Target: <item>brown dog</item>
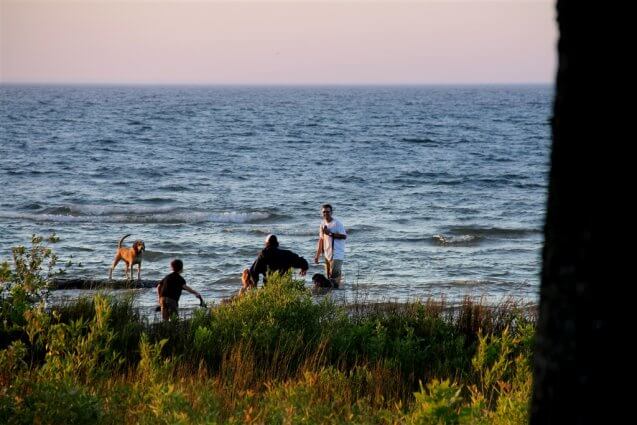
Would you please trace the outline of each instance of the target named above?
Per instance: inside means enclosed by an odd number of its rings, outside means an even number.
[[[256,288],[256,284],[254,282],[250,273],[250,270],[246,268],[246,269],[243,270],[242,275],[242,287],[239,292],[239,296],[245,293],[249,290],[255,288]]]
[[[137,264],[138,266],[137,280],[140,281],[141,269],[141,265],[143,254],[145,250],[145,243],[141,240],[134,241],[132,247],[123,247],[121,243],[131,234],[128,234],[121,238],[118,245],[115,257],[109,272],[109,279],[112,279],[112,272],[120,260],[124,261],[126,265],[125,275],[128,280],[130,272],[130,278],[132,281],[133,275],[133,265]]]
[[[237,294],[235,294],[228,298],[223,299],[220,304],[229,304],[239,299],[239,298],[250,290],[256,288],[256,284],[254,282],[250,273],[250,269],[247,268],[242,271],[242,286]]]

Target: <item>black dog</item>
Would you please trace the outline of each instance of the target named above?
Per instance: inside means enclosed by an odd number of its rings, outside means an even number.
[[[329,279],[322,274],[318,273],[317,273],[312,276],[312,281],[314,285],[315,288],[332,288],[337,289],[338,285],[334,283],[331,279]]]

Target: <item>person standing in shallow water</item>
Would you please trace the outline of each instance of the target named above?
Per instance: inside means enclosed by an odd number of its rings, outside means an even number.
[[[183,261],[176,259],[169,263],[173,272],[164,277],[157,285],[157,292],[163,320],[168,320],[173,314],[177,314],[178,310],[178,303],[182,290],[186,290],[194,295],[203,303],[202,296],[195,290],[189,287],[181,274],[183,270]]]
[[[341,287],[342,267],[345,255],[345,242],[347,235],[345,228],[339,220],[332,216],[333,210],[331,204],[324,204],[321,208],[321,212],[323,219],[320,226],[316,254],[313,262],[318,263],[321,255],[325,257],[325,270],[327,277],[331,280],[336,288]]]

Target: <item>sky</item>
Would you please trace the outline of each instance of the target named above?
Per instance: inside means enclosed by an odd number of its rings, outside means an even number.
[[[519,0],[499,1],[383,1],[361,0],[346,1],[308,0],[284,1],[259,0],[247,1],[192,0],[170,1],[142,0],[94,0],[72,1],[48,0],[0,0],[0,83],[111,84],[267,84],[497,84],[552,83],[555,77],[557,32],[554,2],[546,0],[524,1]]]

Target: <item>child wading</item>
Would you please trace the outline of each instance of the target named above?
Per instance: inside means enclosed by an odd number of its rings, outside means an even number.
[[[183,261],[176,259],[169,263],[173,272],[164,277],[157,285],[157,290],[162,317],[163,320],[168,320],[173,314],[177,314],[178,310],[178,303],[182,290],[185,290],[195,295],[203,305],[203,300],[200,294],[195,290],[189,287],[184,279],[181,275],[183,268]]]

